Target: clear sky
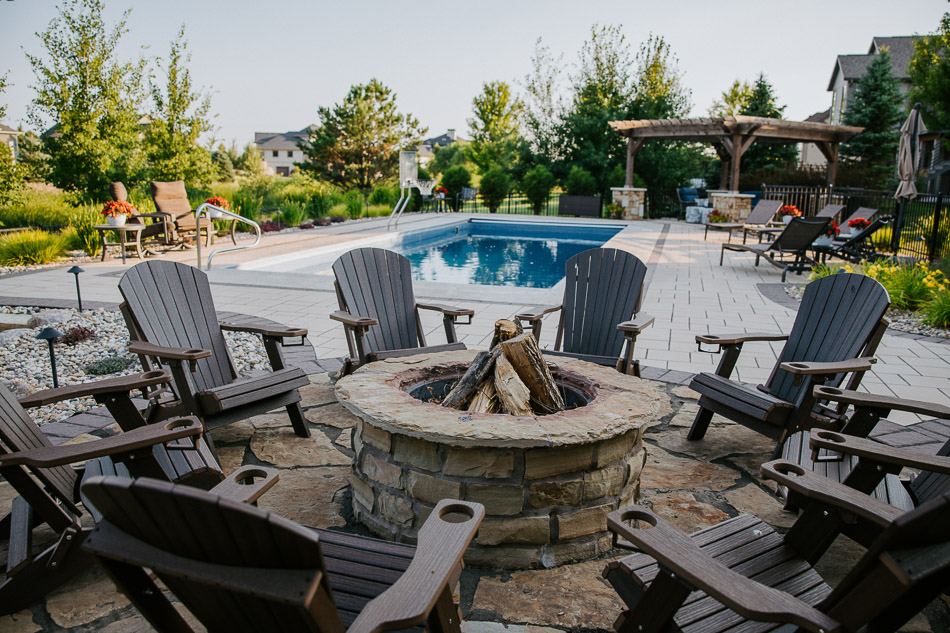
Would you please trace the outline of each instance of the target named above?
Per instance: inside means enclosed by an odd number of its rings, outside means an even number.
[[[563,53],[565,77],[571,72],[579,50],[594,24],[620,25],[635,51],[651,32],[665,38],[678,58],[685,84],[692,90],[693,115],[704,116],[709,106],[737,77],[751,82],[760,71],[766,74],[791,120],[801,120],[830,106],[830,93],[826,90],[837,54],[866,54],[872,37],[933,33],[950,4],[944,0],[644,0],[483,0],[476,2],[405,0],[400,1],[232,0],[107,0],[107,18],[113,23],[127,7],[133,9],[120,53],[131,58],[143,44],[150,56],[164,56],[183,22],[192,52],[191,70],[194,84],[212,90],[218,139],[245,144],[258,131],[279,132],[297,130],[316,121],[316,108],[340,102],[351,85],[377,78],[396,92],[399,110],[415,115],[434,137],[452,127],[466,138],[472,100],[486,80],[519,81],[527,74],[538,37],[556,54]],[[0,74],[7,72],[10,85],[0,102],[9,105],[5,124],[25,126],[33,76],[22,52],[41,53],[37,32],[43,31],[56,13],[54,0],[0,0]]]

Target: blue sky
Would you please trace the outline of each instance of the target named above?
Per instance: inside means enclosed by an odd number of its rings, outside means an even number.
[[[800,120],[831,105],[828,83],[837,54],[866,52],[872,37],[931,33],[950,4],[944,0],[761,0],[545,1],[525,0],[360,2],[163,0],[137,1],[106,0],[108,19],[113,23],[127,7],[133,9],[120,53],[132,57],[143,44],[148,55],[164,56],[181,23],[185,23],[192,54],[191,69],[194,83],[212,90],[218,139],[245,144],[256,131],[294,131],[316,121],[316,108],[340,102],[351,85],[375,77],[396,91],[400,110],[414,114],[433,136],[453,127],[466,137],[472,100],[486,80],[520,81],[528,71],[538,37],[556,53],[563,53],[565,78],[593,24],[620,24],[635,51],[651,32],[664,37],[676,55],[687,86],[692,90],[693,115],[700,116],[735,78],[750,80],[764,71],[786,108],[786,118]],[[6,125],[25,124],[33,77],[22,51],[41,52],[35,33],[43,31],[56,12],[53,0],[1,0],[0,5],[0,74],[7,72],[10,84],[0,99],[8,105]]]

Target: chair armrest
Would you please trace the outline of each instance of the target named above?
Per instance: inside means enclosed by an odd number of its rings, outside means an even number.
[[[461,561],[463,553],[474,536],[484,516],[485,509],[481,504],[450,500],[441,500],[419,531],[417,548],[413,559],[404,573],[390,588],[367,604],[352,625],[348,628],[347,633],[376,633],[380,631],[400,629],[425,623],[429,614],[447,587],[449,579]],[[469,516],[467,520],[458,523],[446,521],[444,517],[449,514]]]
[[[253,333],[276,338],[289,338],[304,337],[308,335],[308,330],[304,328],[290,328],[286,327],[282,328],[235,324],[224,322],[218,323],[222,330]]]
[[[562,305],[557,305],[539,308],[538,312],[530,313],[528,312],[514,315],[516,319],[531,322],[537,321],[547,314],[562,309]]]
[[[156,211],[156,212],[144,214],[142,213],[136,213],[135,217],[156,219],[167,220],[171,218],[171,214]]]
[[[865,493],[805,469],[794,463],[781,460],[775,460],[761,465],[760,470],[765,477],[773,480],[808,499],[827,504],[861,517],[882,527],[886,527],[904,512],[902,510],[869,496]]]
[[[378,320],[372,318],[352,315],[344,311],[335,311],[329,315],[331,319],[342,323],[345,325],[355,327],[368,327],[374,325],[378,325]]]
[[[162,423],[145,425],[110,437],[76,444],[44,447],[0,456],[0,465],[5,466],[22,465],[39,468],[46,468],[72,464],[106,456],[129,453],[161,443],[165,443],[188,437],[199,437],[204,431],[203,425],[196,417],[186,417],[169,420]]]
[[[259,497],[276,484],[279,479],[279,473],[276,469],[257,466],[243,466],[221,482],[212,488],[209,492],[237,501],[251,504],[256,503]],[[257,477],[261,481],[254,482]]]
[[[639,333],[648,326],[654,323],[656,317],[645,313],[640,313],[633,319],[618,324],[617,329],[626,333]]]
[[[724,345],[734,345],[747,342],[758,341],[786,341],[789,335],[769,333],[740,333],[738,334],[714,335],[698,335],[695,337],[698,344],[702,343]]]
[[[417,302],[416,307],[420,309],[438,311],[448,316],[456,317],[461,316],[473,317],[475,310],[459,308],[435,303],[425,303]]]
[[[139,374],[124,376],[41,391],[29,395],[18,400],[24,408],[43,406],[64,400],[81,397],[113,393],[127,393],[134,390],[161,384],[168,384],[171,380],[171,376],[167,371],[157,370]]]
[[[643,506],[633,506],[608,514],[608,525],[611,531],[632,543],[635,547],[657,560],[662,568],[670,571],[696,589],[700,589],[744,617],[760,621],[793,623],[798,626],[815,632],[840,630],[840,623],[791,595],[756,582],[721,564],[695,544],[690,538]],[[652,529],[635,529],[626,524],[633,520],[643,521],[652,526]]]
[[[153,344],[142,341],[133,341],[129,341],[128,349],[131,353],[171,360],[185,360],[193,362],[199,359],[209,357],[213,354],[211,351],[198,348],[181,348],[167,347]]]
[[[826,386],[815,386],[813,393],[816,399],[839,402],[857,407],[905,411],[912,413],[944,419],[950,419],[950,407],[939,404],[873,394],[869,394]]]
[[[787,362],[780,365],[781,369],[797,376],[806,375],[832,375],[842,373],[849,373],[859,371],[870,371],[872,364],[876,363],[876,359],[872,357],[863,357],[839,362]]]
[[[810,445],[813,451],[823,449],[855,456],[877,463],[890,464],[897,466],[914,468],[942,474],[950,474],[950,457],[946,457],[915,452],[893,447],[871,440],[829,431],[812,431],[810,438]]]

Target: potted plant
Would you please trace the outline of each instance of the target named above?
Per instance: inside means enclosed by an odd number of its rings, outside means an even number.
[[[105,203],[105,204],[100,214],[106,216],[108,224],[114,226],[122,226],[126,224],[127,218],[135,213],[135,209],[132,204],[126,201],[116,201],[112,200]]]
[[[779,214],[782,218],[782,220],[785,224],[789,224],[793,217],[802,217],[802,212],[798,209],[796,205],[784,205],[779,209]]]

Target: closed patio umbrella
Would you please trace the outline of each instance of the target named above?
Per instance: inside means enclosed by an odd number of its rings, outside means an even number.
[[[901,127],[897,166],[899,183],[894,197],[900,200],[898,215],[893,234],[893,246],[896,251],[899,246],[900,232],[904,223],[904,217],[907,200],[917,197],[916,178],[920,155],[920,148],[919,137],[927,131],[920,114],[921,103],[916,103],[912,109],[906,121]]]

